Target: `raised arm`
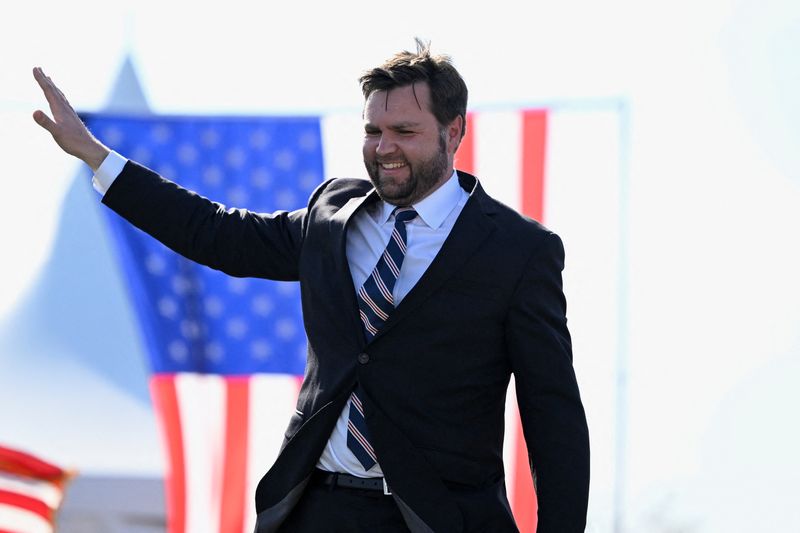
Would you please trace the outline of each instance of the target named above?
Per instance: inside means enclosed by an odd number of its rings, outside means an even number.
[[[304,209],[291,212],[278,212],[272,215],[250,212],[243,209],[228,209],[178,185],[129,160],[103,195],[103,203],[134,225],[189,259],[236,276],[248,276],[291,281],[297,279]],[[94,137],[75,112],[62,92],[38,67],[32,72],[49,103],[52,119],[40,109],[33,113],[34,120],[52,135],[57,144],[66,152],[84,161],[95,173],[111,151]]]
[[[110,150],[96,139],[86,127],[61,91],[45,73],[38,67],[33,69],[33,74],[44,94],[49,106],[52,116],[52,120],[47,114],[41,110],[34,111],[33,118],[39,125],[50,133],[58,145],[67,153],[80,159],[96,171],[108,154]]]

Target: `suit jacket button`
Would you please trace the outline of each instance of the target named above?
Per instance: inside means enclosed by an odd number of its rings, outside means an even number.
[[[363,364],[367,364],[369,362],[370,358],[368,354],[366,353],[360,353],[357,358],[359,363]]]

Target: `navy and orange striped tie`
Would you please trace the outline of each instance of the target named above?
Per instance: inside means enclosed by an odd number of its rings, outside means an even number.
[[[407,247],[406,223],[417,216],[416,211],[411,207],[395,209],[395,226],[386,248],[372,272],[357,293],[360,315],[368,342],[372,339],[387,319],[394,308],[393,290],[399,275]],[[360,396],[361,387],[358,383],[350,398],[347,444],[366,471],[376,464],[377,458],[369,438]]]

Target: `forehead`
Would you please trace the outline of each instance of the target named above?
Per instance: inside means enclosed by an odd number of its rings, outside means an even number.
[[[386,90],[373,91],[366,100],[364,110],[364,119],[368,122],[373,122],[386,118],[406,120],[436,120],[431,110],[430,90],[426,82],[418,82],[414,84]]]

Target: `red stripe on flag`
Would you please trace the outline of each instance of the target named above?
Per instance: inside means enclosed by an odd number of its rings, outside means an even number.
[[[183,442],[178,401],[175,385],[174,376],[160,375],[154,375],[150,381],[150,387],[155,409],[161,423],[162,438],[166,440],[164,448],[167,452],[168,457],[167,474],[165,484],[166,495],[168,532],[173,533],[185,533],[186,523],[186,475],[183,451]]]
[[[226,416],[225,447],[220,524],[220,532],[243,532],[245,512],[248,446],[248,434],[250,381],[248,377],[229,377],[225,379],[226,385]]]
[[[516,422],[516,432],[517,436],[514,448],[514,459],[515,471],[513,479],[513,495],[512,508],[516,523],[521,533],[532,533],[536,532],[538,506],[530,469],[530,462],[519,415],[517,413]]]
[[[545,160],[547,125],[547,110],[527,110],[523,112],[522,151],[522,158],[521,203],[522,213],[538,221],[543,222],[544,216],[545,168]]]
[[[66,476],[66,472],[62,469],[29,454],[21,451],[0,446],[0,471],[11,473],[26,477],[54,481],[60,481]]]
[[[474,113],[469,112],[466,118],[466,133],[457,151],[455,165],[458,169],[471,174],[475,175],[475,153],[474,132],[475,122]]]
[[[51,522],[52,516],[52,511],[46,503],[36,498],[10,491],[0,489],[0,504],[6,504],[10,506],[25,510],[38,515],[48,522]]]
[[[547,110],[525,110],[522,117],[522,165],[521,188],[521,204],[522,214],[544,223],[545,165],[547,126]],[[514,457],[515,471],[513,479],[513,493],[512,510],[521,533],[532,533],[536,531],[538,505],[531,474],[529,457],[520,420],[517,413],[516,422],[516,441],[514,447]]]

